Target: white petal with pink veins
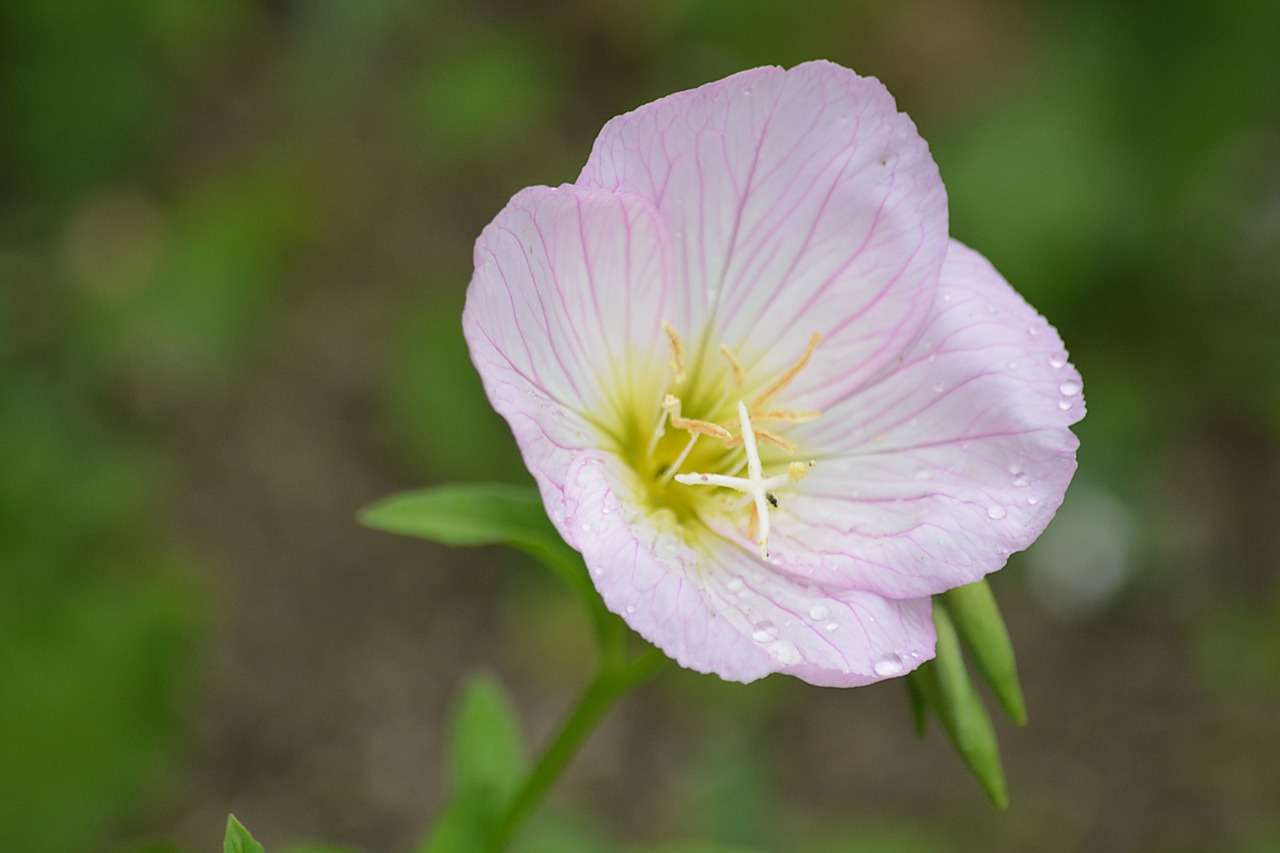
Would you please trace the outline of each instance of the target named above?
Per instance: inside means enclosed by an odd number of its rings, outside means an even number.
[[[952,240],[934,311],[914,344],[881,376],[828,410],[821,419],[794,429],[792,438],[818,457],[814,470],[776,514],[773,555],[799,576],[905,598],[936,593],[977,579],[1001,567],[1010,553],[1028,546],[1049,522],[1075,469],[1076,438],[1067,427],[1084,415],[1079,373],[1068,363],[1058,335],[979,254]]]
[[[929,599],[891,600],[869,592],[805,585],[757,559],[753,553],[703,530],[675,528],[633,511],[625,469],[614,456],[589,453],[578,458],[568,473],[563,499],[556,511],[569,528],[586,532],[578,538],[593,581],[610,609],[622,615],[632,627],[683,666],[736,681],[751,681],[773,672],[787,672],[826,686],[853,686],[903,674],[933,656],[934,634]]]
[[[823,364],[801,376],[792,388],[795,405],[824,407],[886,364],[913,335],[928,312],[945,250],[947,222],[945,192],[925,143],[878,81],[817,61],[790,69],[760,68],[669,97],[612,120],[604,127],[578,183],[635,192],[652,199],[670,228],[676,277],[689,312],[699,322],[689,333],[707,333],[711,350],[721,342],[742,355],[745,368],[773,374],[788,364],[813,331],[823,334]]]

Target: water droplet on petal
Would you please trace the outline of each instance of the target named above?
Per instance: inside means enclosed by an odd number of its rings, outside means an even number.
[[[1038,505],[1039,499],[1035,497],[1027,497],[1027,503],[1032,506]]]
[[[1030,482],[1029,478],[1026,475],[1020,474],[1014,477],[1012,481],[1013,486],[1021,488],[1028,486]]]
[[[944,388],[943,383],[939,381],[934,383],[933,388],[934,392],[939,394],[943,392]]]
[[[820,621],[826,619],[830,614],[830,610],[827,606],[819,604],[812,607],[809,612],[809,617],[816,621]]]
[[[737,593],[743,590],[745,586],[745,582],[739,577],[733,577],[726,585],[727,590],[732,593]]]
[[[914,472],[913,478],[918,481],[926,481],[932,479],[932,472],[927,469],[922,468]]]
[[[997,505],[993,505],[988,508],[987,513],[990,518],[994,520],[999,520],[1005,518],[1007,514],[1006,510],[1003,506]]]
[[[1067,362],[1067,357],[1066,353],[1062,351],[1059,351],[1050,356],[1050,364],[1053,368],[1058,369],[1062,368]]]
[[[829,632],[833,632],[839,629],[839,623],[835,621],[831,621],[826,623],[825,628]]]
[[[927,362],[931,364],[936,362],[937,356],[936,354],[932,353],[927,357]]]
[[[767,621],[763,621],[756,624],[753,631],[752,638],[756,643],[767,643],[771,642],[777,638],[777,627],[771,622]]]
[[[1007,370],[1014,371],[1018,370],[1019,365],[1017,361],[1010,361],[1007,365]]]
[[[801,662],[803,658],[798,649],[791,641],[779,640],[770,644],[765,648],[768,654],[784,666],[793,666]]]
[[[1059,401],[1058,406],[1062,411],[1066,411],[1070,409],[1072,404],[1069,399],[1064,399]]]
[[[1039,334],[1040,330],[1037,326],[1032,326],[1027,328],[1028,336],[1034,337]]]
[[[581,529],[585,532],[590,532],[592,528],[590,522],[582,522]]]
[[[1063,382],[1059,387],[1059,391],[1065,396],[1074,396],[1080,393],[1081,389],[1080,383],[1073,380]]]
[[[948,293],[947,294],[943,294],[942,298],[944,302],[952,302],[952,295]]]
[[[904,665],[901,657],[894,653],[889,653],[874,662],[873,667],[875,674],[886,677],[894,676],[900,674],[904,669]]]
[[[993,304],[988,304],[986,307],[987,313],[993,315],[997,313],[997,307]]]
[[[627,605],[625,608],[625,614],[634,614],[637,609],[635,605]]]

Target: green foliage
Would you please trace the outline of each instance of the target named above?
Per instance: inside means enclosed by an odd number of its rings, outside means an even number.
[[[933,612],[938,638],[935,658],[907,675],[913,697],[922,697],[924,706],[937,715],[946,733],[965,763],[978,779],[993,804],[1001,810],[1008,806],[1008,797],[994,729],[980,697],[969,677],[962,655],[960,640],[945,607],[935,606]],[[917,710],[917,720],[922,712]]]
[[[247,829],[238,821],[234,815],[228,815],[223,847],[223,853],[265,853],[264,848],[255,840]]]
[[[948,591],[934,604],[945,609],[965,647],[983,678],[991,688],[1008,715],[1018,725],[1025,725],[1027,720],[1025,704],[1017,674],[1013,647],[988,582],[983,580]]]
[[[518,720],[499,684],[493,678],[475,677],[468,683],[453,715],[449,738],[449,762],[447,778],[450,793],[429,834],[419,849],[421,853],[452,853],[456,851],[484,851],[490,849],[500,822],[524,775],[525,762]]]

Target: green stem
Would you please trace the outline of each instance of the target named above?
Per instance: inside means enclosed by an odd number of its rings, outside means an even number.
[[[494,853],[503,853],[514,838],[522,823],[541,801],[596,725],[619,698],[631,689],[654,675],[667,659],[661,652],[651,647],[629,662],[602,649],[600,669],[572,712],[533,768],[509,805],[494,835],[490,850]]]

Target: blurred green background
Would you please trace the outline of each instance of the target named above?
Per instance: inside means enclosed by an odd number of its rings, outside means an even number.
[[[626,700],[575,764],[525,848],[550,853],[653,849],[694,839],[707,851],[1280,850],[1280,201],[1280,5],[1271,0],[1156,2],[593,0],[34,0],[0,5],[0,849],[36,853],[216,848],[229,810],[269,846],[309,840],[406,851],[440,800],[441,720],[466,670],[487,666],[512,688],[532,738],[544,738],[591,669],[590,631],[568,596],[531,563],[502,552],[457,553],[358,529],[355,510],[393,490],[437,481],[524,478],[506,428],[487,408],[463,347],[458,321],[475,235],[519,187],[573,180],[604,120],[651,99],[757,65],[826,57],[883,79],[929,140],[951,195],[952,233],[982,250],[1062,332],[1087,383],[1080,474],[1044,539],[994,580],[1020,655],[1032,725],[1000,730],[1014,806],[995,814],[937,731],[915,741],[901,684],[832,692],[777,678],[745,688],[677,672]]]

